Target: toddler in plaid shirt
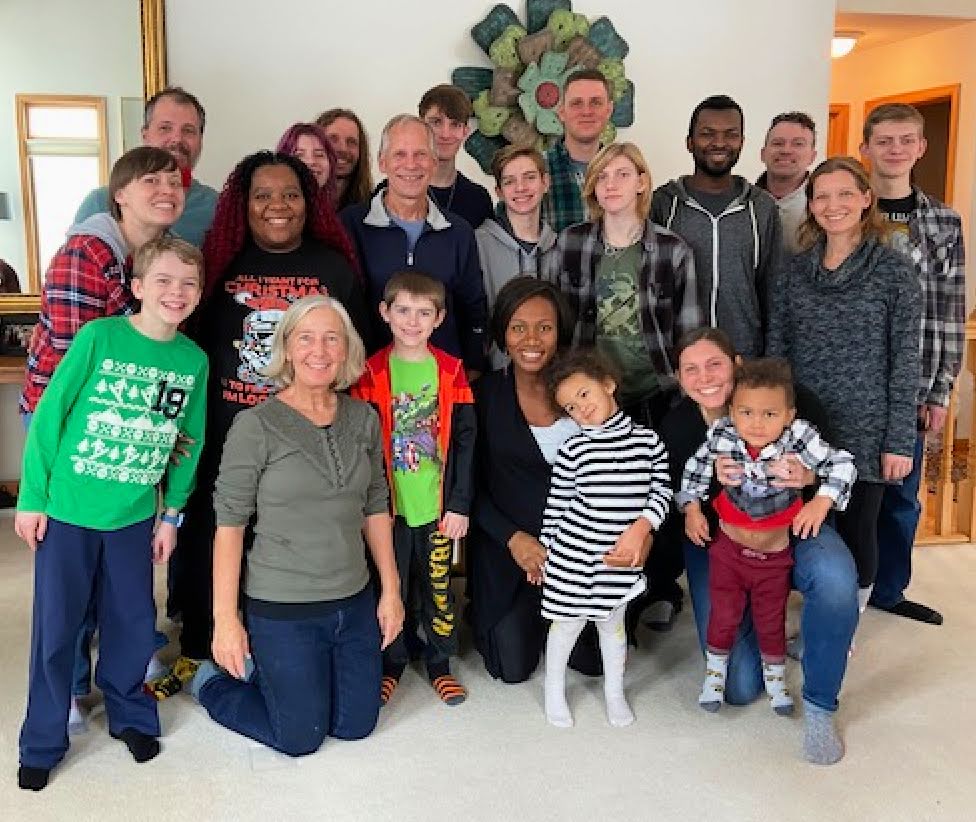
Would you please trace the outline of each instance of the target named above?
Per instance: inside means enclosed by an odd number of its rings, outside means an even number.
[[[709,576],[710,608],[706,645],[706,676],[698,702],[703,708],[714,713],[721,707],[729,656],[748,598],[762,658],[765,688],[776,714],[791,715],[794,703],[785,685],[785,613],[793,562],[789,531],[802,538],[817,534],[832,506],[842,511],[847,506],[856,475],[852,454],[829,446],[809,422],[797,418],[791,370],[785,361],[771,358],[744,362],[737,367],[729,414],[711,425],[705,442],[686,464],[676,503],[685,514],[685,533],[693,543],[705,548],[709,538],[708,525],[700,503],[709,496],[716,458],[727,456],[740,466],[737,482],[727,484],[712,503],[720,519],[719,532],[709,546]],[[793,454],[822,481],[814,498],[805,504],[798,490],[777,487],[777,480],[785,478],[787,454]]]

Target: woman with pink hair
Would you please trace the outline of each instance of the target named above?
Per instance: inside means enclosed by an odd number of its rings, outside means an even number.
[[[276,147],[276,152],[297,157],[311,170],[320,188],[325,190],[331,203],[335,204],[337,197],[336,172],[338,159],[334,149],[323,128],[315,124],[298,122],[293,124],[283,133]]]

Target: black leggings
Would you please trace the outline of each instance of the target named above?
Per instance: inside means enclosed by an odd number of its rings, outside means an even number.
[[[881,504],[886,485],[879,482],[866,482],[858,481],[854,485],[849,503],[844,512],[837,512],[836,517],[837,530],[852,553],[857,570],[859,587],[864,588],[873,584],[877,573],[878,561],[878,543],[877,528]]]

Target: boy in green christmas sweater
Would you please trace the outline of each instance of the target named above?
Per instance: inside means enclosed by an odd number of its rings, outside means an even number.
[[[110,735],[125,742],[137,763],[149,760],[159,752],[159,722],[155,700],[143,691],[143,676],[154,649],[153,562],[165,563],[175,546],[180,512],[191,490],[204,432],[207,359],[200,349],[177,330],[200,300],[203,262],[199,250],[180,239],[165,237],[144,244],[135,257],[131,292],[143,303],[138,314],[93,320],[82,327],[56,371],[34,414],[26,441],[15,531],[35,552],[35,578],[28,705],[20,736],[19,787],[38,791],[46,786],[50,771],[69,748],[66,727],[76,638],[93,592],[96,598],[101,652],[95,678],[104,695]],[[181,432],[193,442],[190,457],[169,465],[176,438]],[[157,519],[156,487],[166,474],[163,514]]]

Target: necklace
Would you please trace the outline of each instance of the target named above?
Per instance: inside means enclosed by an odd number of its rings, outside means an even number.
[[[450,188],[446,204],[440,202],[435,193],[434,200],[443,211],[450,211],[453,203],[458,178],[456,174]]]
[[[604,250],[605,256],[612,258],[616,258],[633,245],[641,238],[644,226],[640,225],[630,231],[629,239],[623,245],[619,246],[612,245],[604,236]]]

